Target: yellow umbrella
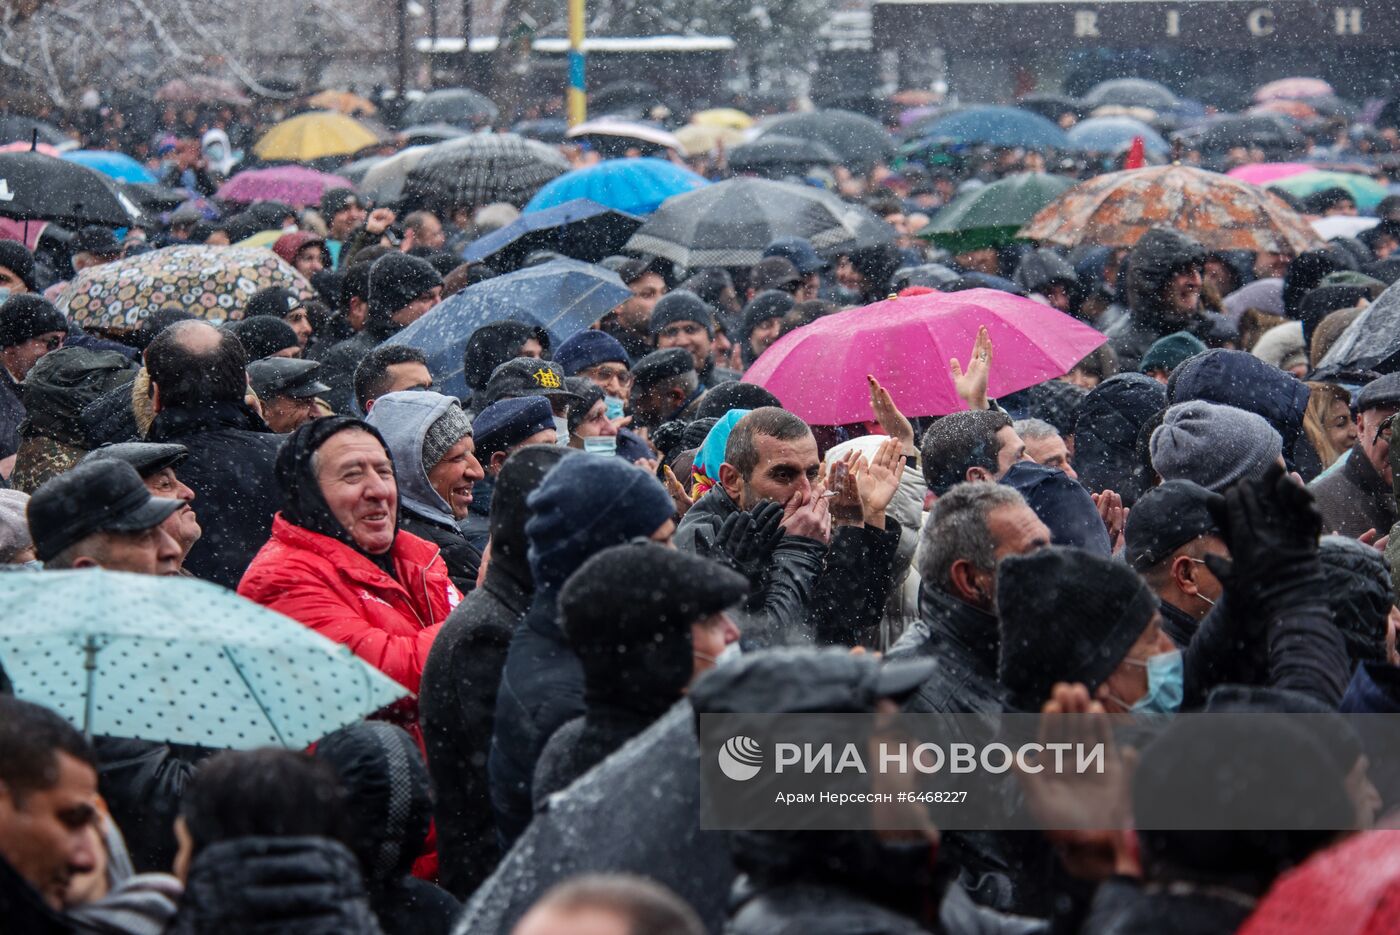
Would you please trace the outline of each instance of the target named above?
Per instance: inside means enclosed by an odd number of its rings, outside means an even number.
[[[350,155],[380,142],[375,135],[354,119],[334,111],[318,111],[295,116],[274,126],[263,135],[254,146],[254,152],[260,159],[305,162],[325,157]]]
[[[754,118],[739,110],[732,108],[717,108],[697,112],[692,116],[691,123],[702,126],[722,127],[739,130],[747,129],[753,126],[755,122]]]
[[[283,235],[283,231],[279,229],[271,229],[258,232],[232,245],[239,247],[265,247],[269,248]]]
[[[681,141],[685,156],[697,156],[706,154],[716,150],[722,145],[726,150],[738,145],[743,141],[743,132],[732,128],[709,125],[699,125],[691,124],[678,129],[675,135]]]
[[[373,114],[377,112],[377,107],[369,100],[348,90],[340,90],[328,89],[320,92],[308,99],[309,105],[326,110],[333,110],[347,115],[366,114]]]

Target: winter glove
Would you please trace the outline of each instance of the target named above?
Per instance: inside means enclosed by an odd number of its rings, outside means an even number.
[[[783,504],[767,500],[750,511],[738,511],[726,518],[717,533],[714,543],[716,551],[714,557],[747,577],[758,591],[770,555],[785,533],[780,524],[784,513]]]
[[[1325,602],[1318,551],[1322,522],[1310,492],[1287,475],[1283,467],[1275,464],[1260,479],[1243,481],[1211,499],[1209,509],[1230,549],[1230,559],[1207,554],[1206,565],[1222,581],[1234,607],[1255,609],[1265,621],[1301,603]]]

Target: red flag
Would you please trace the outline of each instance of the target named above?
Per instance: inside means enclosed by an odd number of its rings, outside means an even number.
[[[1144,139],[1140,136],[1134,137],[1125,159],[1124,165],[1124,169],[1137,169],[1146,166],[1145,155],[1145,144]]]

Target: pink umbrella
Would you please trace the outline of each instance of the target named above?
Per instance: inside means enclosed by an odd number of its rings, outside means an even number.
[[[263,200],[283,201],[296,207],[318,204],[324,191],[335,188],[354,188],[353,182],[343,177],[320,172],[298,165],[285,165],[239,172],[220,187],[215,196],[217,200],[235,204],[248,204]]]
[[[1331,96],[1335,94],[1333,87],[1327,82],[1321,79],[1306,77],[1281,78],[1257,88],[1253,96],[1255,101],[1260,102],[1281,99],[1302,99]]]
[[[1264,186],[1274,181],[1315,170],[1318,166],[1301,163],[1253,163],[1236,167],[1228,172],[1228,176],[1251,184]]]
[[[766,350],[744,376],[743,381],[763,386],[782,400],[785,407],[813,425],[839,425],[871,419],[867,374],[873,374],[890,392],[902,411],[909,416],[943,415],[967,408],[956,393],[949,370],[949,358],[958,358],[965,367],[980,326],[986,326],[995,349],[989,383],[990,396],[1002,396],[1064,374],[1107,339],[1102,333],[1048,306],[1001,291],[978,289],[949,293],[935,292],[891,299],[824,317],[781,338]]]
[[[45,155],[56,157],[61,157],[61,152],[51,144],[40,142],[33,146],[31,142],[17,141],[0,146],[0,152],[27,152],[33,149]]]

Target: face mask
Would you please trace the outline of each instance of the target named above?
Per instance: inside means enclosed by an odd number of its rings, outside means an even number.
[[[557,436],[556,444],[567,447],[569,444],[570,436],[567,418],[562,418],[554,415],[553,420]]]
[[[22,568],[31,571],[40,571],[44,569],[44,563],[39,560],[35,559],[19,563]]]
[[[616,455],[617,440],[615,436],[595,436],[584,438],[584,451],[588,453],[606,455]]]
[[[611,396],[605,396],[606,415],[609,420],[615,420],[623,417],[624,413],[624,402],[619,398]]]
[[[733,663],[743,654],[739,641],[735,641],[727,645],[717,657],[698,651],[693,652],[693,656],[713,665],[717,668]]]
[[[1146,694],[1129,708],[1134,713],[1175,713],[1181,708],[1184,692],[1184,666],[1180,650],[1173,651],[1156,655],[1143,662],[1128,660],[1130,664],[1142,666],[1146,669],[1148,689]]]

